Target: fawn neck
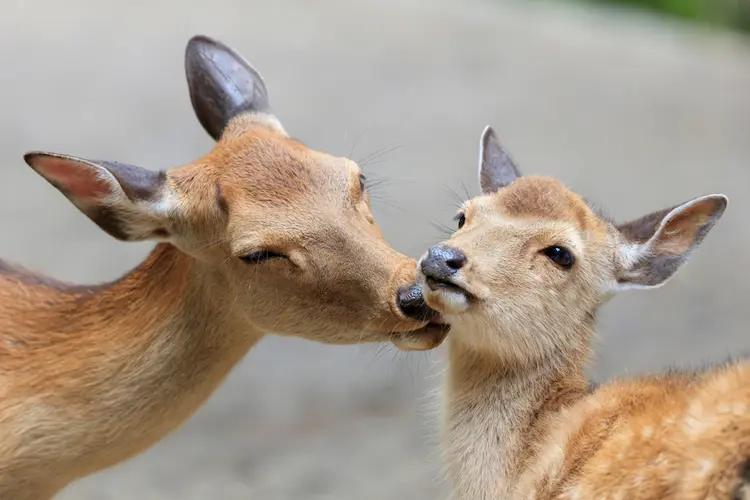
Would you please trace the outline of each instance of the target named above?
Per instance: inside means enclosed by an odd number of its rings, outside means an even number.
[[[534,460],[535,445],[542,437],[549,417],[565,406],[582,397],[588,388],[583,372],[588,351],[575,349],[561,350],[552,358],[525,364],[505,360],[486,352],[479,352],[461,340],[462,332],[454,327],[449,336],[449,366],[446,384],[444,422],[444,444],[449,474],[458,500],[485,500],[510,497],[513,485],[524,468]]]

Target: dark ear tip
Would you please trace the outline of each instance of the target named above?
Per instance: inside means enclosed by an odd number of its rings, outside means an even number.
[[[495,142],[499,142],[497,134],[493,127],[491,125],[487,125],[484,129],[482,135],[482,144],[485,145],[491,141]]]
[[[265,85],[262,77],[258,71],[238,52],[229,46],[213,38],[203,35],[195,35],[188,42],[185,53],[185,67],[189,81],[194,75],[203,74],[206,70],[205,58],[211,60],[218,56],[221,63],[214,62],[210,65],[223,64],[227,64],[227,55],[229,60],[243,68],[250,75],[249,79],[262,89],[265,94]],[[235,84],[242,83],[235,80]],[[228,78],[224,74],[223,78]]]
[[[728,197],[723,194],[710,194],[696,199],[694,203],[698,203],[704,205],[709,203],[712,209],[713,215],[716,218],[722,215],[726,208],[728,204]]]
[[[43,166],[38,162],[45,160],[54,159],[63,160],[75,163],[91,164],[92,163],[88,160],[63,154],[39,151],[31,151],[23,154],[23,159],[28,165],[36,170],[38,167]]]
[[[24,161],[30,166],[33,166],[33,162],[36,158],[42,154],[41,152],[32,151],[24,154],[23,157]]]
[[[35,163],[39,160],[45,158],[57,156],[53,154],[45,152],[39,151],[31,151],[24,154],[23,157],[24,160],[30,167],[35,168]]]
[[[715,216],[720,217],[724,212],[728,205],[729,200],[727,196],[723,194],[717,194],[712,196],[715,206]]]
[[[185,56],[186,66],[190,69],[193,64],[198,62],[202,55],[210,54],[223,53],[227,54],[233,59],[252,69],[256,73],[258,72],[245,60],[243,56],[229,46],[223,43],[218,40],[205,35],[194,35],[188,42],[186,47]]]
[[[205,35],[200,34],[191,37],[186,46],[186,59],[190,60],[192,56],[196,55],[201,52],[211,49],[230,52],[234,52],[227,46],[221,42],[215,39]]]
[[[198,34],[191,37],[188,43],[188,46],[195,46],[199,44],[216,44],[217,42],[216,40],[206,35]]]

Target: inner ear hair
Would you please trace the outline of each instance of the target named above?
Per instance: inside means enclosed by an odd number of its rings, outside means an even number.
[[[670,279],[687,260],[724,213],[728,200],[725,195],[707,195],[671,208],[654,212],[634,221],[618,226],[624,241],[621,251],[625,261],[625,268],[618,279],[619,284],[631,286],[653,287],[660,286]]]
[[[632,221],[620,224],[616,226],[618,230],[624,238],[633,243],[646,243],[655,233],[666,216],[680,205],[676,205],[669,208],[653,212]]]

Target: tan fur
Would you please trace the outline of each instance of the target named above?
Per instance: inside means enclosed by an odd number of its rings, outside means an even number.
[[[448,472],[457,500],[741,499],[750,497],[750,364],[741,362],[696,372],[672,373],[612,382],[598,388],[590,387],[584,376],[595,331],[595,312],[618,288],[657,286],[669,278],[663,267],[647,267],[663,257],[689,254],[722,213],[725,197],[704,197],[676,212],[666,210],[619,227],[600,217],[580,197],[552,178],[521,177],[511,183],[503,183],[468,202],[462,210],[467,222],[440,247],[458,249],[465,257],[465,264],[445,281],[461,288],[463,292],[424,281],[425,300],[453,326],[449,335],[449,368],[445,388],[443,440]],[[556,265],[541,250],[554,245],[572,249],[577,261],[568,271]],[[637,246],[646,243],[668,213],[676,214],[648,248]],[[485,155],[496,164],[496,178],[514,171]],[[492,168],[483,166],[483,186],[488,187]],[[422,265],[421,281],[437,274]]]
[[[116,236],[163,240],[139,267],[113,283],[89,287],[68,285],[0,262],[0,499],[45,500],[75,479],[120,462],[144,450],[180,425],[203,403],[234,366],[265,333],[279,333],[337,345],[394,340],[402,348],[428,349],[440,344],[441,337],[430,331],[415,331],[426,323],[404,317],[396,303],[397,288],[414,282],[414,261],[388,247],[373,219],[366,192],[360,188],[360,169],[354,162],[315,151],[288,137],[273,116],[242,114],[231,120],[213,151],[190,165],[168,170],[155,186],[159,200],[137,181],[120,183],[102,168],[95,176],[87,162],[54,155],[35,155],[26,160],[96,222]],[[263,249],[282,252],[289,257],[256,264],[245,263],[238,257]],[[104,211],[98,197],[107,195],[112,208]]]

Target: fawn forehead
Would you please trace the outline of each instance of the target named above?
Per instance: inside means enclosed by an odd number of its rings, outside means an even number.
[[[508,186],[485,198],[483,204],[485,210],[496,214],[509,221],[567,222],[580,232],[604,229],[605,223],[580,196],[552,177],[520,177]]]

